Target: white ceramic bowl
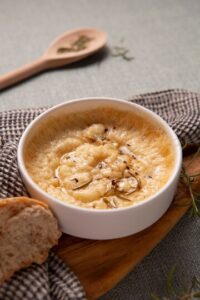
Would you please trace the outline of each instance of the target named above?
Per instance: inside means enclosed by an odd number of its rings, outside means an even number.
[[[136,104],[123,100],[108,98],[85,98],[70,101],[60,104],[48,110],[35,119],[27,128],[23,134],[20,141],[17,154],[19,169],[26,187],[31,196],[37,199],[47,202],[57,217],[62,231],[71,235],[84,238],[95,239],[110,239],[122,237],[130,235],[140,231],[146,228],[158,220],[166,211],[170,205],[176,190],[180,172],[182,160],[182,153],[180,144],[178,139],[173,131],[164,120],[154,113]],[[55,198],[44,191],[33,181],[26,169],[24,161],[24,154],[27,144],[34,133],[37,133],[39,123],[52,116],[59,116],[65,113],[81,112],[90,109],[106,107],[108,106],[119,109],[123,111],[132,111],[153,120],[157,124],[162,127],[170,138],[174,149],[175,157],[175,162],[171,177],[161,190],[152,196],[137,204],[123,208],[119,208],[114,210],[94,210],[71,205]]]

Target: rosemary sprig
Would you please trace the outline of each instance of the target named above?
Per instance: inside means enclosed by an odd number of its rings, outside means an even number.
[[[134,57],[130,56],[129,53],[130,52],[128,48],[125,47],[121,44],[123,44],[125,39],[123,38],[125,37],[122,37],[119,42],[119,45],[115,46],[114,45],[111,49],[111,56],[114,57],[121,57],[123,60],[130,61],[134,59]]]
[[[173,280],[175,276],[176,270],[176,265],[172,266],[172,267],[167,276],[166,283],[166,288],[168,293],[170,294],[177,295],[176,291],[173,285]]]
[[[199,194],[194,191],[192,185],[194,181],[193,180],[193,176],[196,176],[197,174],[190,176],[188,174],[185,170],[184,166],[182,169],[181,176],[183,183],[187,186],[192,202],[192,214],[200,217],[200,212],[198,207],[199,195]]]
[[[200,173],[189,175],[184,166],[182,166],[181,177],[182,181],[186,186],[188,189],[192,202],[192,214],[196,216],[200,217],[200,210],[198,206],[200,199],[200,193],[196,192],[193,187],[193,185],[195,181],[200,175]],[[199,147],[188,164],[187,163],[187,168],[191,165],[194,160],[200,153],[200,147]]]
[[[70,52],[75,52],[80,51],[86,49],[88,44],[88,43],[93,39],[85,35],[80,35],[82,36],[79,36],[77,40],[76,40],[68,47],[64,47],[58,48],[57,52],[61,54],[61,53]]]
[[[129,55],[129,50],[126,48],[122,46],[114,46],[112,51],[111,52],[111,56],[114,57],[120,57],[125,60],[128,61],[130,61],[134,59],[134,57],[130,56]]]
[[[199,299],[200,297],[200,279],[199,279],[195,276],[193,276],[189,283],[183,286],[181,291],[174,287],[174,283],[176,271],[176,266],[175,264],[169,272],[166,279],[166,289],[168,296],[166,297],[160,297],[154,294],[151,294],[151,299],[154,300],[192,300]]]

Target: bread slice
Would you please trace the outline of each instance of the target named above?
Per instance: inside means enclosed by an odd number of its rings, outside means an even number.
[[[61,235],[56,218],[54,216],[46,204],[37,200],[25,197],[0,199],[0,283],[2,283],[10,278],[14,273],[22,268],[27,267],[33,263],[41,264],[46,260],[49,251],[51,247],[57,244],[58,240]]]

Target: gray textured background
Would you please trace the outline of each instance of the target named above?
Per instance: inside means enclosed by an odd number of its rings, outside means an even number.
[[[200,92],[200,0],[194,0],[129,0],[123,1],[117,0],[33,0],[0,0],[0,75],[36,58],[44,51],[46,47],[57,35],[73,28],[82,27],[96,27],[105,30],[109,36],[109,48],[119,44],[120,38],[124,39],[123,45],[130,49],[130,54],[136,58],[132,61],[127,62],[119,58],[114,58],[105,52],[71,67],[45,73],[1,93],[0,98],[0,110],[25,107],[34,107],[55,104],[74,98],[92,96],[109,96],[127,98],[134,94],[172,88],[182,88]],[[161,244],[155,248],[150,255],[115,288],[102,298],[102,300],[113,299],[132,300],[149,299],[151,291],[163,296],[165,289],[165,276],[173,264],[177,263],[178,267],[177,276],[177,284],[195,274],[200,277],[200,262],[199,249],[200,221],[186,216]]]

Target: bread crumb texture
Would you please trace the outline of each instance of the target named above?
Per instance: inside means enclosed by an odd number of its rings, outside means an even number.
[[[57,221],[48,207],[45,203],[32,199],[24,197],[1,199],[0,202],[0,283],[2,283],[10,278],[14,273],[22,268],[27,267],[34,262],[40,264],[45,261],[51,248],[58,243],[58,240],[61,235]]]

